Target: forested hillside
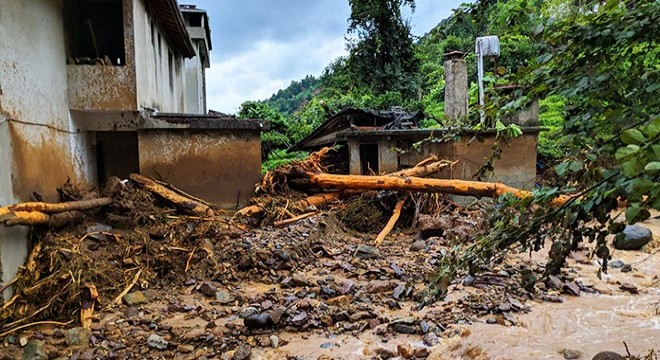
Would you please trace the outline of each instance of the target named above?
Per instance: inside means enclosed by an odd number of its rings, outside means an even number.
[[[349,56],[335,59],[318,78],[310,75],[279,91],[260,105],[261,116],[282,124],[274,131],[278,134],[265,135],[265,149],[268,153],[294,143],[323,121],[327,115],[349,106],[384,108],[402,106],[410,110],[422,110],[437,121],[426,121],[425,126],[447,125],[444,116],[444,81],[443,54],[456,50],[465,52],[469,66],[471,109],[476,110],[477,95],[474,47],[475,37],[486,34],[497,34],[500,38],[502,55],[495,61],[487,62],[487,85],[511,83],[510,77],[536,60],[546,48],[539,34],[537,23],[562,6],[563,1],[516,0],[494,1],[463,5],[449,18],[443,20],[421,38],[415,39],[410,34],[409,25],[400,13],[390,14],[389,35],[380,37],[394,42],[382,45],[395,49],[407,49],[405,43],[409,42],[409,49],[392,56],[406,60],[382,70],[380,75],[369,72],[376,68],[369,59],[362,62],[356,54],[374,52],[375,45],[361,41],[373,49],[357,48],[360,41],[347,44],[351,52]],[[564,118],[566,102],[563,96],[551,96],[541,100],[541,125],[549,129],[540,136],[540,157],[550,162],[561,157],[561,147],[553,140]],[[370,34],[360,32],[359,21],[366,22],[365,12],[378,10],[362,8],[356,3],[355,20],[349,19],[349,33],[363,37]],[[242,105],[241,113],[259,114],[249,108],[256,102],[248,102]],[[413,1],[394,1],[398,7],[415,5]],[[364,80],[371,78],[380,79],[381,84],[371,84]],[[280,151],[270,155],[274,160],[286,155]],[[272,110],[280,114],[271,119],[274,114]],[[381,41],[376,34],[375,41]]]

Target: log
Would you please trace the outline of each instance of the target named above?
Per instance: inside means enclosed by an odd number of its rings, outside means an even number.
[[[18,225],[29,226],[47,225],[55,227],[63,227],[82,218],[84,214],[78,211],[69,211],[60,213],[48,214],[38,211],[14,211],[0,216],[0,224],[4,224],[6,226],[14,226]]]
[[[406,177],[414,176],[423,177],[435,173],[444,168],[455,164],[457,162],[450,162],[445,160],[428,163],[436,159],[434,157],[429,157],[421,162],[413,168],[401,170],[385,176]],[[299,201],[296,205],[297,208],[304,209],[312,205],[318,207],[323,206],[344,196],[359,194],[361,191],[349,191],[345,192],[335,192],[321,193],[309,196]],[[248,216],[256,215],[265,210],[263,204],[255,204],[243,208],[237,211],[237,215]]]
[[[387,235],[391,232],[399,218],[404,204],[407,198],[403,198],[397,202],[394,208],[393,213],[386,225],[381,231],[378,235],[374,242],[374,246],[379,247],[384,240]]]
[[[129,175],[129,178],[147,190],[155,194],[161,198],[171,203],[184,211],[200,216],[213,216],[215,215],[213,211],[210,207],[192,199],[181,195],[176,192],[169,189],[164,186],[159,184],[152,180],[141,175],[133,173]]]
[[[97,289],[95,285],[89,283],[84,285],[81,290],[80,301],[81,310],[80,308],[80,319],[82,327],[86,329],[91,329],[92,324],[93,320],[94,309],[99,297]]]
[[[495,198],[501,195],[510,193],[519,198],[525,198],[533,196],[530,191],[514,188],[501,183],[497,183],[461,180],[447,179],[434,179],[414,177],[375,176],[359,175],[341,175],[307,172],[303,175],[310,179],[311,184],[323,189],[368,191],[373,190],[407,191],[420,192],[441,193],[457,195]],[[572,197],[567,195],[560,195],[550,202],[554,205],[562,205]]]
[[[59,203],[31,202],[21,203],[13,205],[7,207],[9,211],[26,211],[24,212],[36,211],[50,214],[51,213],[58,213],[71,211],[75,210],[82,211],[104,206],[111,204],[113,200],[109,197],[107,197],[94,199]]]

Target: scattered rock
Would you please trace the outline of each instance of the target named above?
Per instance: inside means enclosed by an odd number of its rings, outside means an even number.
[[[177,350],[178,352],[186,354],[188,353],[192,353],[195,349],[196,348],[192,345],[180,344],[179,346],[178,344]]]
[[[608,267],[615,269],[622,268],[625,264],[623,261],[619,260],[613,260],[609,262],[608,263]]]
[[[147,342],[147,347],[152,348],[160,350],[165,350],[169,347],[169,342],[164,339],[160,336],[155,334],[152,334],[148,337]]]
[[[566,292],[575,296],[580,296],[581,294],[580,287],[574,282],[569,282],[565,284],[565,288]]]
[[[24,349],[23,356],[23,360],[48,360],[48,356],[45,347],[45,342],[38,340],[30,340],[26,345]]]
[[[583,356],[582,352],[578,350],[565,349],[562,351],[564,358],[565,359],[570,360],[579,359]]]
[[[415,334],[417,333],[417,329],[415,326],[409,325],[402,323],[395,323],[391,325],[391,327],[395,332],[407,334]]]
[[[215,297],[218,302],[222,305],[228,304],[232,301],[232,297],[230,293],[227,289],[221,289],[216,292],[215,293]]]
[[[273,348],[278,348],[279,344],[279,338],[275,335],[271,335],[269,338],[270,341]]]
[[[632,266],[630,264],[626,264],[622,266],[620,271],[623,273],[631,272],[632,270]]]
[[[239,313],[239,317],[242,319],[248,318],[249,317],[258,313],[260,311],[256,308],[254,307],[244,307]]]
[[[21,337],[19,340],[19,344],[21,347],[25,347],[28,343],[29,342],[27,337]]]
[[[91,329],[84,329],[81,327],[75,327],[70,329],[65,332],[65,338],[67,345],[72,346],[87,345],[92,335]]]
[[[325,342],[320,345],[320,348],[325,349],[330,349],[336,346],[335,343],[331,342]]]
[[[593,357],[592,360],[622,360],[625,358],[624,357],[617,353],[609,351],[602,351],[604,352],[600,352]]]
[[[309,282],[304,276],[300,274],[297,274],[292,277],[285,277],[280,284],[283,288],[304,287],[310,286]]]
[[[357,257],[361,259],[368,259],[372,258],[377,257],[380,255],[380,251],[376,248],[372,246],[366,245],[359,245],[357,248],[356,253]]]
[[[396,357],[397,355],[396,353],[386,348],[380,347],[379,347],[374,350],[374,352],[379,358],[380,359],[390,359]]]
[[[398,345],[397,346],[397,351],[398,355],[405,359],[408,359],[413,357],[414,355],[414,351],[413,347],[409,344],[400,344]]]
[[[435,333],[431,332],[432,333],[427,333],[423,338],[423,342],[425,345],[430,347],[439,344],[439,339],[437,335]]]
[[[430,352],[429,349],[422,347],[415,349],[414,354],[415,358],[420,359],[426,358],[430,356]]]
[[[620,285],[620,290],[626,291],[631,293],[632,294],[636,294],[638,293],[638,289],[634,284],[630,283],[624,283]]]
[[[214,297],[216,293],[216,287],[212,284],[208,282],[204,282],[199,286],[198,291],[202,293],[204,295],[208,297]]]
[[[277,323],[272,320],[270,314],[266,313],[260,313],[258,314],[250,315],[244,319],[244,325],[251,329],[259,329],[269,327]]]
[[[308,316],[307,312],[303,311],[301,311],[292,318],[291,321],[294,325],[301,326],[306,324],[308,320]]]
[[[419,241],[415,241],[410,247],[410,251],[415,252],[417,252],[425,249],[426,245],[426,242],[423,240],[417,240]]]
[[[244,360],[249,358],[251,354],[251,346],[247,344],[240,344],[234,353],[232,357],[232,360]]]
[[[135,306],[145,304],[149,302],[149,300],[145,294],[141,291],[135,291],[125,295],[122,299],[124,303],[128,306]]]
[[[636,224],[634,225],[627,225],[623,232],[623,236],[616,236],[614,243],[614,247],[619,250],[638,250],[642,247],[650,242],[653,238],[652,233],[649,229],[640,225]]]
[[[550,275],[548,278],[547,282],[547,286],[551,288],[552,289],[558,290],[562,290],[564,286],[564,282],[554,275]]]
[[[466,286],[471,286],[476,281],[475,277],[471,276],[472,275],[467,275],[463,280],[463,285]]]

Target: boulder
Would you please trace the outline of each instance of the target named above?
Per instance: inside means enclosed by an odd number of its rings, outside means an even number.
[[[635,224],[626,226],[622,234],[617,236],[614,242],[614,247],[619,250],[638,250],[642,247],[650,242],[653,238],[651,231],[647,228],[640,225]]]

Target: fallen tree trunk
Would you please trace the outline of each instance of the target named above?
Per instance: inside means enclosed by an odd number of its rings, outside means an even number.
[[[374,246],[379,247],[384,240],[387,235],[391,232],[399,218],[404,204],[407,198],[403,198],[397,202],[394,208],[393,213],[386,225],[381,231],[378,235],[374,242]]]
[[[183,210],[199,216],[214,216],[214,212],[210,207],[192,199],[179,194],[161,185],[150,179],[138,174],[130,174],[129,178],[146,189]]]
[[[21,225],[28,226],[47,225],[55,227],[62,227],[83,218],[83,213],[79,211],[71,211],[49,214],[38,211],[14,211],[0,216],[0,224],[4,224],[6,226],[12,226]]]
[[[377,176],[355,175],[339,175],[320,173],[304,172],[303,177],[308,178],[311,184],[324,189],[365,191],[374,190],[407,191],[452,194],[457,195],[495,198],[504,194],[510,193],[519,198],[526,198],[533,195],[530,191],[514,188],[501,183],[495,183],[474,181],[446,179],[434,179],[414,177]],[[565,195],[561,195],[551,201],[552,205],[561,205],[572,197]]]
[[[455,164],[457,162],[450,162],[445,160],[437,161],[435,157],[429,157],[418,164],[413,168],[401,170],[384,176],[403,177],[423,177],[435,173],[444,168]],[[357,195],[363,191],[345,191],[343,192],[332,192],[315,194],[307,197],[299,201],[296,205],[297,208],[304,209],[310,206],[320,207],[325,205],[342,197],[352,195]],[[265,210],[263,204],[255,204],[243,208],[237,211],[237,215],[248,216],[256,215]]]
[[[112,198],[108,197],[94,199],[59,203],[31,202],[21,203],[5,207],[10,211],[26,211],[24,212],[36,211],[46,213],[60,213],[74,210],[81,211],[87,210],[108,205],[112,203]],[[0,209],[0,211],[0,216],[2,213]]]

